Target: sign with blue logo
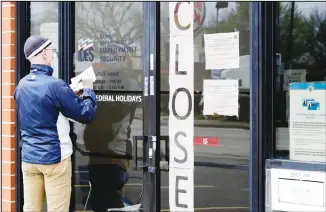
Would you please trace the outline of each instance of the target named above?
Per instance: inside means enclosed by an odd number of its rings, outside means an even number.
[[[290,159],[293,160],[313,162],[320,162],[325,163],[326,159],[326,106],[326,82],[302,83],[290,83],[290,124]]]
[[[89,38],[83,39],[82,37],[78,42],[78,53],[77,57],[79,62],[81,62],[88,61],[93,62],[94,58],[94,55],[93,50],[94,52],[93,44],[93,40]]]
[[[303,99],[303,107],[307,108],[307,110],[319,110],[320,108],[320,103],[314,99]]]

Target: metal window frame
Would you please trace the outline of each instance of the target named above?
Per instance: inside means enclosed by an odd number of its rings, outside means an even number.
[[[63,2],[58,2],[58,33],[58,63],[59,77],[63,80],[68,84],[69,84],[71,78],[74,77],[74,63],[75,41],[75,2],[69,1]],[[76,192],[74,188],[72,190],[70,201],[70,211],[74,211],[75,207],[75,194]],[[72,167],[75,167],[76,161],[74,155],[71,158],[72,163]],[[70,121],[70,137],[73,138],[71,135],[73,134],[73,126]],[[73,186],[75,182],[75,176],[76,175],[72,174],[71,181]]]
[[[251,154],[250,167],[250,212],[265,212],[265,171],[266,159],[272,158],[275,147],[275,131],[274,108],[274,100],[275,78],[274,73],[276,61],[275,42],[276,29],[275,14],[276,4],[273,2],[250,2],[250,38],[251,46],[250,50],[251,60],[251,95],[250,99],[251,109],[251,145],[250,150]]]
[[[144,146],[143,165],[149,167],[143,171],[143,185],[144,189],[143,202],[143,211],[147,212],[156,211],[160,211],[161,195],[161,191],[160,186],[161,182],[160,173],[160,116],[160,42],[160,2],[143,2],[143,30],[142,47],[143,77],[142,75],[143,83],[143,124]],[[154,157],[149,159],[147,152],[154,148]],[[150,168],[155,168],[151,172]],[[153,144],[157,146],[153,148]]]
[[[25,59],[24,50],[24,44],[27,38],[30,36],[31,26],[30,17],[31,19],[30,8],[30,2],[16,2],[16,44],[15,48],[16,52],[16,64],[15,62],[16,70],[16,85],[18,84],[19,80],[28,74],[29,72],[30,63]],[[17,212],[23,211],[23,186],[21,166],[21,158],[20,135],[20,127],[17,114],[16,112],[16,130],[15,134],[16,140],[16,180],[15,178],[16,184],[16,195],[15,193],[16,200],[15,204]]]

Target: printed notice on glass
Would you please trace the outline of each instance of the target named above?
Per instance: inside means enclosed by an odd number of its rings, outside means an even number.
[[[221,80],[215,79],[213,80],[203,80],[203,94],[204,102],[203,115],[214,115],[214,114],[226,116],[238,116],[238,112],[239,112],[238,108],[239,90],[239,80]]]
[[[270,169],[270,185],[271,196],[270,194],[271,211],[280,211],[303,212],[308,212],[312,211],[317,212],[326,212],[326,201],[325,197],[326,183],[326,172],[320,171],[311,171],[313,170],[306,171],[295,169],[287,169],[284,167],[282,168],[274,168]]]
[[[326,162],[326,106],[325,108],[326,100],[326,82],[318,82],[314,83],[296,83],[290,84],[290,119],[289,123],[290,137],[290,159],[295,160],[313,162]]]
[[[206,69],[224,69],[239,68],[240,59],[239,58],[239,32],[231,32],[229,33],[224,33],[206,34],[204,35],[205,51]]]

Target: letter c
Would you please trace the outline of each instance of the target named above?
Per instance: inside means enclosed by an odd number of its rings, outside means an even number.
[[[179,8],[182,3],[187,3],[185,2],[178,2],[175,7],[174,14],[174,21],[176,25],[178,28],[179,29],[184,31],[185,30],[189,29],[190,27],[190,22],[187,26],[183,26],[179,23],[178,16],[178,12]],[[186,2],[189,4],[190,4],[190,2]]]

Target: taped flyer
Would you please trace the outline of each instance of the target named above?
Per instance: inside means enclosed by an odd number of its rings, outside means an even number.
[[[94,83],[96,81],[96,77],[92,66],[91,66],[88,68],[80,74],[77,76],[71,79],[72,84],[76,84],[80,82],[80,80],[81,82],[83,78],[86,78],[91,77]]]

